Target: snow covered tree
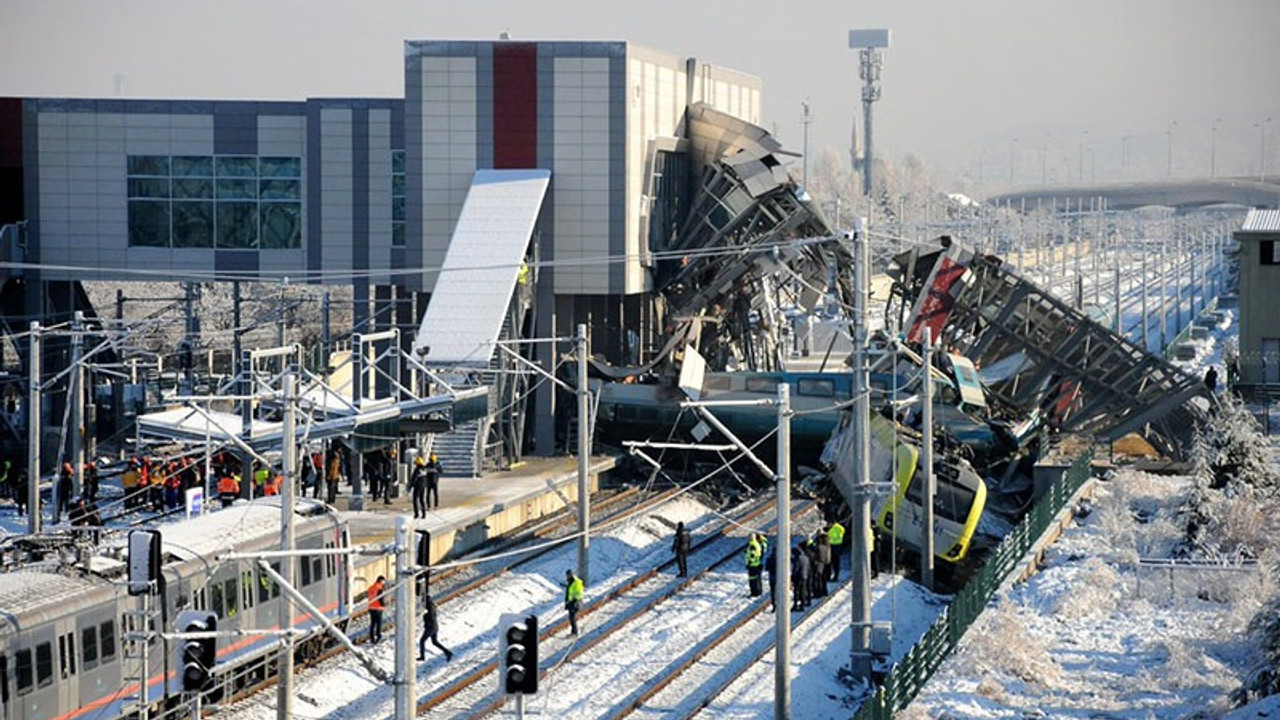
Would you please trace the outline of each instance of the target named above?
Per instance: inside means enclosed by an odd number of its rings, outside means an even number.
[[[1250,622],[1249,627],[1250,633],[1259,638],[1259,657],[1246,677],[1243,685],[1231,693],[1231,700],[1238,707],[1260,698],[1280,694],[1280,595],[1276,595],[1262,607]],[[1280,560],[1271,569],[1274,577],[1280,581]]]

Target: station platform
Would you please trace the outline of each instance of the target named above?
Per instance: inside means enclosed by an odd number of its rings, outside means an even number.
[[[425,519],[414,519],[411,496],[404,492],[387,504],[365,495],[363,511],[350,510],[350,496],[339,496],[335,505],[348,524],[353,545],[391,544],[394,540],[396,523],[399,517],[409,516],[411,529],[429,531],[431,535],[431,563],[464,553],[519,527],[577,502],[578,490],[577,457],[530,458],[505,471],[499,471],[477,477],[443,477],[440,482],[440,503],[438,508],[429,509]],[[370,581],[379,575],[394,578],[394,555],[364,557],[356,561],[354,590],[359,591],[362,578]],[[612,456],[592,456],[589,463],[588,484],[591,493],[599,489],[601,478],[614,469],[617,459]]]

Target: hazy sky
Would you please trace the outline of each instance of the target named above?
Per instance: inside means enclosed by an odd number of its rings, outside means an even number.
[[[1274,116],[1266,131],[1270,172],[1280,170],[1280,0],[835,0],[794,1],[646,0],[639,2],[547,0],[362,0],[0,0],[0,96],[244,99],[301,99],[307,97],[403,97],[403,39],[493,39],[506,29],[518,40],[627,40],[755,74],[764,80],[764,124],[796,151],[802,146],[801,101],[808,98],[812,106],[811,155],[828,146],[846,156],[858,95],[857,54],[846,47],[848,28],[887,27],[894,33],[883,72],[883,98],[875,107],[876,149],[896,158],[913,151],[944,178],[982,173],[988,187],[1007,184],[1038,185],[1042,179],[1075,180],[1082,166],[1100,180],[1118,178],[1123,169],[1122,147],[1128,145],[1128,175],[1165,176],[1172,119],[1174,175],[1209,175],[1211,127],[1216,117],[1218,174],[1257,174],[1262,136],[1255,123]]]

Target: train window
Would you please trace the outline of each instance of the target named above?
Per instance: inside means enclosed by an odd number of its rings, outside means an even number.
[[[76,673],[75,656],[75,648],[74,633],[68,633],[58,637],[60,678],[65,679]]]
[[[280,595],[281,591],[279,584],[273,580],[271,581],[272,597],[277,599]],[[272,568],[278,575],[281,571],[281,565],[279,562],[271,563]]]
[[[213,583],[210,586],[212,604],[210,609],[220,618],[225,617],[222,589],[221,584]]]
[[[796,386],[798,395],[806,396],[825,397],[834,397],[835,393],[835,385],[833,380],[829,379],[817,379],[810,378],[806,379],[799,379]]]
[[[264,571],[258,571],[258,602],[263,603],[267,602],[271,596],[271,587],[274,583],[268,574]]]
[[[311,559],[312,569],[312,574],[314,581],[318,582],[322,580],[324,576],[323,572],[324,568],[324,557],[318,556]]]
[[[33,673],[32,654],[30,649],[20,649],[15,654],[15,676],[18,695],[29,693],[32,689],[34,684]]]
[[[8,661],[6,655],[0,653],[0,710],[10,702],[8,676]]]
[[[776,396],[779,383],[779,378],[769,377],[748,377],[746,381],[745,387],[748,392],[763,393],[768,393]]]
[[[45,642],[36,646],[36,677],[38,686],[43,687],[52,684],[53,678],[53,667],[52,642]]]
[[[311,572],[311,566],[305,557],[302,558],[300,563],[301,575],[301,586],[305,586],[310,585],[312,581]]]
[[[704,382],[704,387],[706,390],[729,391],[732,387],[732,378],[729,376],[718,375],[707,377]]]
[[[232,578],[225,581],[224,588],[224,597],[226,604],[226,615],[225,617],[229,619],[235,617],[239,607],[237,596],[236,579]]]
[[[254,580],[252,571],[246,571],[241,573],[241,586],[243,598],[242,602],[246,609],[252,608],[255,604],[254,584]]]
[[[96,666],[98,659],[98,635],[96,627],[91,626],[81,630],[82,663],[86,670]]]
[[[104,664],[115,658],[116,651],[116,646],[114,628],[113,622],[109,620],[99,625],[99,634],[100,656]]]
[[[938,517],[961,524],[966,523],[973,504],[976,499],[975,493],[968,488],[949,481],[945,473],[935,473],[935,483],[934,512]],[[909,501],[919,507],[923,502],[923,482],[921,473],[917,472],[912,477],[906,496]]]
[[[332,555],[326,555],[326,576],[331,577],[336,576],[336,556]],[[326,542],[325,547],[332,550],[335,546],[333,542]]]

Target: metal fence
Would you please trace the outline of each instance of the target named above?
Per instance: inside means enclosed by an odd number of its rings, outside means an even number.
[[[1092,454],[1076,460],[1035,504],[1027,515],[990,555],[980,571],[958,592],[950,606],[943,611],[931,627],[901,660],[893,665],[885,680],[852,716],[852,720],[892,720],[894,712],[906,708],[945,659],[955,650],[964,634],[984,610],[997,590],[1013,572],[1056,516],[1090,477]]]

